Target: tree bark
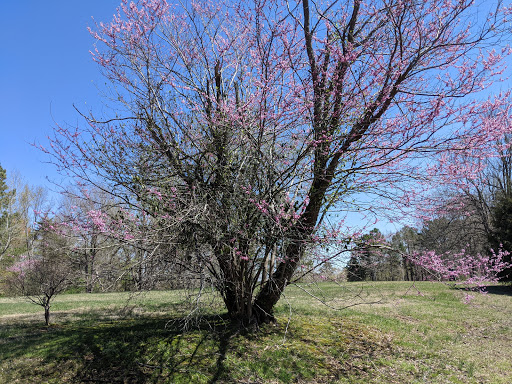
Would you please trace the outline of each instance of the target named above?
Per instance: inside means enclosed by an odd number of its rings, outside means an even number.
[[[276,270],[268,281],[263,286],[261,290],[256,297],[254,304],[254,320],[259,324],[276,322],[274,314],[274,307],[280,298],[286,286],[290,280],[299,262],[302,251],[301,243],[297,242],[292,243],[286,250],[285,260],[279,264]]]
[[[44,307],[44,311],[45,323],[47,327],[49,325],[50,317],[50,307],[49,305],[45,305]]]

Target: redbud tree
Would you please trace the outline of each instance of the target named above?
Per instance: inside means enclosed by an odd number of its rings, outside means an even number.
[[[20,256],[17,262],[6,270],[10,273],[5,282],[9,290],[15,294],[22,295],[31,302],[40,306],[44,309],[45,325],[50,325],[50,312],[51,306],[56,296],[64,291],[68,288],[73,280],[73,272],[68,255],[68,248],[67,239],[58,234],[51,228],[52,224],[50,220],[45,220],[44,224],[40,225],[36,232],[37,243],[34,249],[27,252]]]
[[[107,80],[110,107],[104,115],[86,114],[85,127],[57,127],[49,150],[58,166],[85,186],[92,183],[114,195],[127,211],[152,218],[154,238],[166,238],[187,249],[188,260],[176,252],[176,262],[200,264],[214,281],[231,318],[244,324],[274,321],[273,308],[301,266],[305,251],[316,244],[349,243],[352,235],[340,217],[334,224],[328,219],[331,212],[349,212],[365,202],[368,215],[384,207],[395,213],[417,200],[427,184],[446,182],[461,172],[472,172],[457,160],[459,155],[486,157],[486,144],[500,138],[508,125],[501,123],[509,118],[507,94],[490,96],[489,87],[500,78],[508,48],[501,44],[510,10],[501,4],[487,10],[468,0],[289,1],[275,0],[235,1],[189,1],[175,5],[163,0],[123,1],[110,23],[98,23],[90,32],[98,43],[92,55]],[[109,221],[105,219],[104,233],[110,232]],[[134,229],[133,242],[141,234]]]

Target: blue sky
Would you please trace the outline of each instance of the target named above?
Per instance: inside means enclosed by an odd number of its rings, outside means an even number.
[[[87,31],[88,26],[94,27],[93,16],[96,21],[110,21],[121,0],[52,0],[48,1],[34,0],[9,0],[3,2],[0,14],[0,165],[9,172],[17,170],[28,184],[50,186],[45,177],[59,180],[53,165],[42,163],[49,159],[29,143],[45,144],[55,125],[65,123],[74,125],[82,123],[72,104],[85,111],[99,105],[98,89],[104,82],[95,63],[91,59],[89,52],[94,46],[94,41]]]

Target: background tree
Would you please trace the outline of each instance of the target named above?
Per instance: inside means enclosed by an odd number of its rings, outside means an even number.
[[[492,208],[492,217],[493,231],[490,237],[490,241],[496,248],[500,247],[509,252],[512,252],[512,196],[505,196],[507,195],[497,197]],[[499,275],[501,281],[512,281],[512,268],[508,267],[501,271]],[[512,261],[510,253],[504,257],[504,261],[508,262]]]
[[[390,244],[394,252],[392,250],[393,255],[401,259],[401,265],[403,269],[403,278],[407,281],[414,281],[423,280],[423,274],[422,268],[414,264],[407,257],[403,257],[403,255],[408,255],[416,253],[420,251],[420,242],[417,230],[409,226],[405,226],[392,235]]]
[[[33,187],[26,184],[18,173],[14,172],[10,172],[8,179],[3,171],[0,189],[4,190],[0,194],[1,207],[0,212],[0,293],[4,293],[2,284],[5,280],[7,268],[11,266],[21,257],[33,251],[35,239],[34,233],[35,223],[42,212],[48,209],[48,201],[46,191],[40,187]]]
[[[8,188],[6,171],[0,166],[0,262],[10,247],[14,235],[15,219],[13,209],[13,199],[17,191]]]
[[[438,253],[454,252],[458,252],[464,249],[470,254],[487,253],[490,248],[486,234],[482,229],[479,219],[467,211],[463,212],[459,211],[455,213],[446,213],[434,219],[425,221],[420,229],[418,238],[420,247],[425,250],[433,250]]]
[[[121,246],[119,241],[113,241],[109,236],[105,235],[105,224],[102,220],[101,210],[108,212],[113,211],[113,215],[117,212],[115,201],[111,200],[109,196],[99,191],[91,190],[84,196],[78,196],[76,191],[70,191],[64,198],[56,214],[58,232],[67,238],[69,243],[73,245],[71,255],[73,265],[77,272],[76,277],[75,288],[82,289],[89,293],[96,289],[109,290],[116,286],[116,282],[122,273],[121,262],[118,254]]]
[[[421,236],[422,245],[423,249],[432,249],[439,253],[452,252],[458,252],[463,249],[472,254],[492,254],[492,250],[503,249],[510,252],[508,245],[510,240],[507,228],[507,207],[508,201],[512,195],[511,180],[512,161],[509,134],[505,134],[500,140],[489,144],[489,156],[483,159],[465,159],[469,162],[474,161],[474,173],[465,175],[434,195],[431,204],[425,204],[428,219],[424,221]],[[501,275],[501,280],[505,280],[511,269],[507,268]],[[510,262],[510,255],[504,255],[504,262]]]
[[[364,281],[366,280],[377,281],[377,270],[380,262],[384,261],[384,258],[378,248],[380,244],[383,245],[384,239],[378,228],[374,228],[374,229],[360,238],[356,247],[351,253],[351,257],[347,266],[347,279],[350,281]]]
[[[509,118],[505,95],[483,101],[477,95],[494,81],[507,50],[497,52],[486,48],[499,46],[507,16],[500,3],[485,17],[478,16],[478,23],[467,23],[478,13],[472,2],[431,0],[422,2],[387,1],[312,3],[307,0],[285,5],[271,1],[180,4],[172,7],[164,0],[123,3],[111,23],[98,25],[91,35],[100,43],[93,56],[112,85],[117,114],[100,119],[92,115],[87,117],[88,127],[77,129],[57,127],[51,153],[61,169],[87,184],[102,185],[122,202],[126,212],[139,211],[158,224],[143,242],[161,244],[162,239],[185,250],[171,262],[203,265],[223,298],[231,318],[244,324],[274,321],[273,308],[301,263],[305,250],[319,242],[347,243],[355,235],[332,229],[326,219],[332,210],[349,211],[372,201],[368,213],[407,206],[418,196],[417,182],[447,182],[471,171],[459,159],[460,152],[479,159],[486,155],[486,145],[499,139],[508,127],[502,122]],[[194,259],[179,259],[184,255],[194,255]]]
[[[403,260],[400,252],[394,252],[391,243],[385,239],[381,232],[376,227],[374,229],[360,237],[356,243],[356,245],[351,251],[351,256],[345,268],[348,281],[386,281],[403,280],[404,276],[404,268],[402,264]],[[399,247],[400,244],[396,244],[396,236],[394,245]]]
[[[496,143],[496,146],[498,155],[490,161],[488,175],[492,199],[490,203],[483,199],[487,204],[486,206],[490,223],[488,227],[492,228],[488,232],[489,242],[492,247],[503,247],[509,254],[505,256],[505,261],[511,263],[512,241],[512,223],[509,215],[512,213],[512,152],[510,135],[506,135],[501,142]],[[500,274],[500,280],[505,281],[512,281],[512,266],[503,270]]]
[[[11,275],[7,282],[11,292],[16,294],[25,296],[28,300],[35,304],[40,305],[44,310],[45,325],[49,325],[50,319],[50,310],[52,301],[56,296],[67,288],[72,280],[71,275],[72,271],[67,242],[65,238],[56,234],[52,227],[52,222],[47,222],[36,232],[37,244],[34,254],[28,253],[23,255],[13,266],[9,268]]]

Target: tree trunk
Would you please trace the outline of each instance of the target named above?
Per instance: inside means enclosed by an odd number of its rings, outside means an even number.
[[[230,318],[244,324],[257,324],[272,323],[276,321],[274,314],[274,307],[279,300],[286,286],[291,279],[302,257],[304,249],[315,229],[326,191],[331,182],[333,175],[327,176],[316,176],[310,188],[310,200],[304,212],[291,231],[287,239],[289,243],[284,249],[283,260],[279,262],[274,272],[270,276],[263,286],[252,303],[253,292],[249,276],[244,276],[244,270],[229,262],[226,254],[220,253],[219,264],[220,268],[224,273],[224,285],[225,291],[223,296]],[[333,159],[331,166],[338,162]],[[315,171],[321,173],[320,169]]]
[[[234,256],[230,248],[219,247],[213,250],[217,256],[219,267],[222,272],[222,279],[219,283],[218,288],[222,295],[223,300],[228,311],[228,316],[233,323],[244,327],[254,323],[253,306],[252,300],[253,294],[253,281],[250,274],[247,270],[245,261],[243,261]]]
[[[252,293],[239,292],[241,291],[231,286],[226,288],[224,298],[225,304],[228,311],[228,315],[233,324],[243,327],[249,326],[255,323],[252,299]]]
[[[44,305],[44,311],[45,323],[47,327],[49,325],[50,317],[50,306],[51,305],[48,304]]]
[[[293,231],[294,235],[289,237],[290,243],[285,247],[283,258],[270,278],[263,286],[255,299],[253,306],[253,310],[256,321],[260,324],[275,322],[274,307],[280,298],[286,286],[292,278],[295,271],[302,257],[305,245],[310,239],[314,231],[322,205],[323,198],[331,181],[324,178],[318,178],[313,181],[310,192],[310,200],[302,216],[297,222]]]
[[[292,277],[300,259],[302,248],[299,242],[295,242],[287,247],[286,251],[285,260],[279,264],[276,270],[262,288],[255,299],[253,312],[254,312],[255,321],[259,324],[275,322],[274,307],[280,298],[286,286]]]

